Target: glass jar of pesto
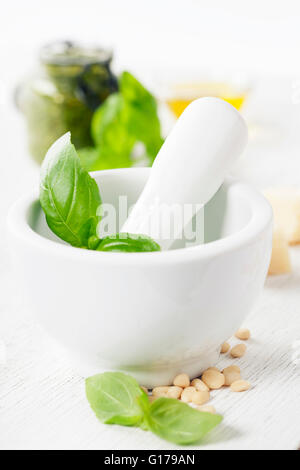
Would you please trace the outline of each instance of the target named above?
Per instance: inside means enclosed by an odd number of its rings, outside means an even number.
[[[92,145],[90,130],[90,125],[93,112],[109,95],[117,90],[117,80],[111,71],[110,66],[113,54],[109,51],[101,48],[86,48],[70,42],[61,42],[51,44],[42,48],[39,55],[39,67],[37,73],[30,78],[17,90],[16,99],[18,106],[24,114],[27,123],[29,146],[30,153],[37,162],[42,162],[46,152],[52,143],[63,134],[70,130],[72,137],[72,142],[78,149]]]

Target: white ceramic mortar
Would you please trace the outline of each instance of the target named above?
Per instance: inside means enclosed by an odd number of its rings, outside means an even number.
[[[177,373],[186,372],[192,377],[198,376],[203,369],[214,364],[218,356],[221,344],[230,337],[243,322],[263,288],[270,258],[272,233],[272,211],[265,199],[247,184],[227,180],[214,198],[205,208],[205,244],[171,251],[147,253],[122,253],[94,252],[65,245],[54,236],[47,226],[36,195],[27,195],[17,202],[11,210],[8,219],[9,234],[17,269],[22,281],[30,307],[50,334],[66,347],[83,375],[87,376],[105,370],[122,370],[135,376],[141,384],[150,387],[170,383]],[[128,195],[130,205],[137,200],[147,180],[150,170],[142,168],[111,170],[93,173],[100,188],[103,201],[116,204],[119,195]]]

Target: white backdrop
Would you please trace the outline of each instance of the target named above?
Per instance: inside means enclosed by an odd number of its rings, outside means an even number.
[[[150,2],[137,0],[56,0],[40,2],[36,0],[12,0],[2,5],[0,20],[1,48],[1,70],[10,77],[11,69],[16,62],[22,67],[27,67],[32,58],[32,53],[40,44],[53,39],[76,38],[112,45],[116,49],[118,58],[122,64],[142,64],[149,67],[156,63],[160,64],[181,63],[186,66],[195,61],[204,65],[217,63],[221,66],[240,67],[261,74],[268,73],[289,74],[299,69],[299,42],[300,38],[299,17],[299,2],[295,0],[278,1],[266,0],[209,0],[154,0]]]
[[[168,448],[166,444],[139,431],[118,430],[101,426],[91,414],[85,401],[82,380],[72,372],[59,350],[53,351],[48,341],[37,325],[19,309],[15,317],[12,308],[15,298],[14,279],[10,282],[8,276],[9,261],[5,241],[5,219],[8,206],[26,190],[37,184],[39,171],[27,155],[24,122],[13,105],[12,93],[15,86],[34,64],[37,50],[46,41],[61,39],[76,39],[114,47],[116,70],[127,67],[146,80],[154,70],[195,67],[244,72],[256,84],[244,112],[250,127],[250,141],[248,149],[234,172],[259,187],[275,183],[300,183],[300,59],[300,19],[299,0],[271,1],[209,0],[126,0],[43,0],[10,0],[2,3],[0,15],[0,276],[0,340],[5,338],[8,354],[8,367],[0,372],[0,449],[3,442],[6,447],[32,447],[115,448]],[[253,328],[255,338],[243,366],[256,389],[239,408],[240,399],[232,397],[217,403],[217,408],[226,414],[226,426],[207,442],[208,447],[295,448],[300,441],[299,376],[291,362],[293,341],[299,339],[299,277],[300,267],[299,248],[293,250],[295,270],[291,278],[270,280],[260,303],[247,324]],[[230,412],[236,405],[236,413]]]

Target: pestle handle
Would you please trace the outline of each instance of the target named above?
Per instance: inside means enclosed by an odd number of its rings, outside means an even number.
[[[172,235],[167,238],[160,233],[157,225],[163,223],[163,213],[162,206],[178,204],[183,207],[184,204],[205,204],[211,199],[221,186],[231,168],[246,146],[248,133],[246,123],[240,114],[232,105],[218,98],[208,97],[195,100],[186,109],[180,117],[158,153],[151,170],[150,176],[142,193],[122,228],[122,232],[137,233],[148,235],[155,239],[164,250],[170,248],[175,238],[183,232],[184,227],[190,220],[184,219],[178,222]],[[194,214],[190,213],[190,219]]]

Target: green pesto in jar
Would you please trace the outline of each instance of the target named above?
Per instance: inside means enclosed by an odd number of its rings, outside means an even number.
[[[17,94],[17,104],[24,114],[26,120],[28,132],[29,150],[34,159],[41,163],[48,149],[56,139],[68,131],[72,133],[72,141],[77,149],[93,145],[90,133],[90,125],[93,112],[109,95],[117,90],[117,81],[110,69],[110,65],[112,58],[111,52],[100,48],[84,48],[69,42],[51,44],[41,49],[39,59],[39,71],[21,87]]]

